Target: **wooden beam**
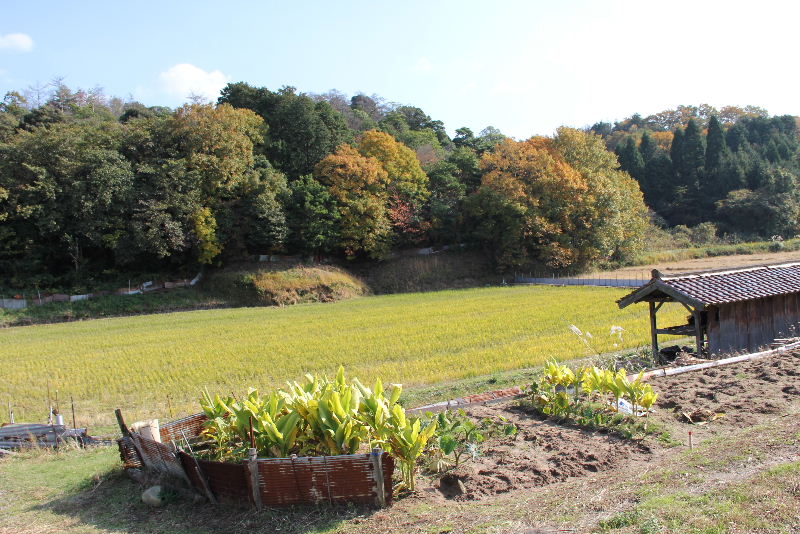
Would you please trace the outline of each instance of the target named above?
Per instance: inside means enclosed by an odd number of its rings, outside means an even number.
[[[653,354],[654,361],[659,361],[659,355],[657,327],[656,315],[657,309],[655,303],[651,302],[649,304],[650,321],[651,329],[651,338]]]
[[[698,358],[702,358],[703,338],[703,332],[701,322],[701,316],[699,310],[692,310],[694,318],[695,334],[696,341],[697,353]]]

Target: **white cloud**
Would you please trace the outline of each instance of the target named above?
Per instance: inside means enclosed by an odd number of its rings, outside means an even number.
[[[183,63],[175,65],[159,75],[159,80],[163,91],[172,96],[181,99],[186,99],[191,95],[197,95],[212,101],[216,101],[220,91],[228,82],[230,78],[217,69],[209,72],[188,63]]]
[[[433,71],[434,67],[430,60],[424,57],[418,59],[416,63],[409,69],[413,72],[426,73]]]
[[[7,50],[19,52],[28,52],[32,50],[34,45],[33,39],[29,35],[22,33],[11,33],[4,35],[0,35],[0,50]]]

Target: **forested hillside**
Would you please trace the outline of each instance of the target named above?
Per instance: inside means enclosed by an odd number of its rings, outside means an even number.
[[[74,91],[57,82],[49,95],[8,92],[0,106],[0,286],[19,287],[84,284],[132,271],[189,270],[204,265],[220,265],[257,254],[280,253],[377,261],[402,248],[459,244],[484,250],[500,270],[535,264],[558,269],[626,262],[641,250],[651,220],[645,202],[669,225],[714,222],[720,231],[754,235],[793,234],[797,217],[797,139],[794,117],[771,118],[755,107],[735,112],[682,107],[676,116],[635,117],[614,125],[600,123],[587,130],[561,128],[552,136],[516,141],[489,126],[478,134],[461,127],[451,139],[443,124],[416,107],[388,103],[375,95],[303,94],[288,86],[275,91],[239,82],[226,86],[215,105],[196,101],[174,110],[106,97],[99,91]]]
[[[685,106],[645,118],[635,115],[612,126],[606,123],[595,124],[591,130],[604,136],[610,148],[614,148],[623,169],[632,175],[639,183],[647,204],[670,225],[696,226],[702,223],[713,223],[719,233],[732,233],[747,237],[792,236],[797,232],[800,194],[798,187],[798,133],[796,116],[770,117],[765,110],[751,106],[745,108],[727,107],[718,111],[709,105],[699,107]]]

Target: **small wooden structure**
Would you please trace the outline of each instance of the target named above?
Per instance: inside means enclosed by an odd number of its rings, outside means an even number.
[[[796,337],[800,317],[800,262],[743,268],[665,276],[657,270],[652,270],[652,281],[616,302],[620,308],[639,302],[649,302],[652,343],[654,354],[658,354],[658,334],[694,336],[699,354],[721,354],[739,351],[755,351],[779,338]],[[657,313],[665,302],[679,302],[691,313],[686,325],[658,328]]]

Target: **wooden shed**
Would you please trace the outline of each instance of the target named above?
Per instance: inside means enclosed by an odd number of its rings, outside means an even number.
[[[744,268],[712,271],[666,276],[654,269],[651,281],[617,302],[620,308],[639,302],[649,302],[652,341],[654,354],[658,354],[658,334],[695,336],[698,353],[721,354],[739,351],[753,352],[781,338],[797,337],[800,318],[800,263],[785,263]],[[657,312],[665,302],[676,302],[682,304],[690,314],[687,324],[660,328],[657,319]]]

